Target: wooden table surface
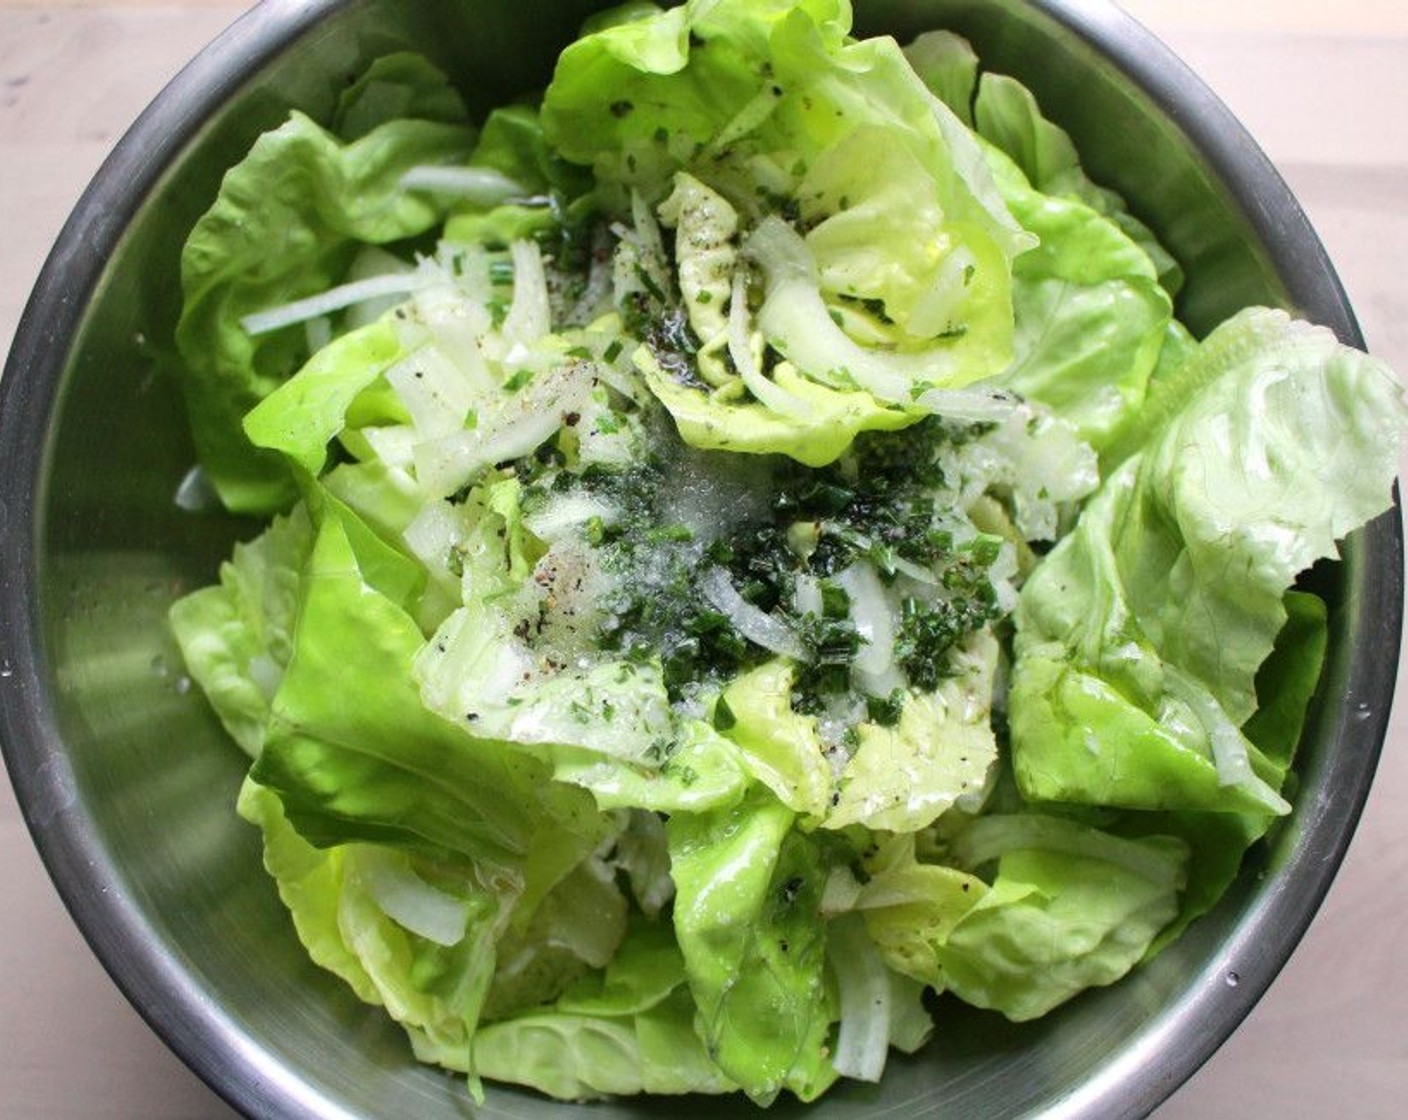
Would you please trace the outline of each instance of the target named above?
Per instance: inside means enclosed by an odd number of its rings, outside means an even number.
[[[1127,7],[1163,36],[1234,109],[1275,160],[1310,214],[1341,273],[1374,351],[1408,376],[1408,1],[1391,0],[1128,0]],[[1343,870],[1304,942],[1272,988],[1230,1042],[1157,1113],[1158,1120],[1335,1118],[1362,1120],[1408,1115],[1408,793],[1408,693],[1400,670],[1399,698],[1375,789]],[[0,346],[6,347],[44,255],[81,189],[130,121],[178,68],[248,6],[210,1],[0,0]],[[117,992],[67,917],[34,852],[8,783],[0,781],[0,1120],[221,1118],[234,1115],[170,1054]]]

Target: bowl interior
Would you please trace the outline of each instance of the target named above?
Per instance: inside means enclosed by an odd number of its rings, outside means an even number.
[[[232,542],[256,531],[250,522],[178,509],[172,498],[194,460],[170,372],[181,240],[214,195],[221,173],[292,106],[325,117],[343,83],[370,57],[396,49],[422,50],[448,69],[478,111],[541,86],[590,4],[511,5],[430,0],[272,1],[255,10],[191,66],[135,126],[74,213],[25,316],[4,382],[0,437],[8,461],[0,501],[0,591],[9,671],[0,681],[0,737],[32,832],[71,910],[121,987],[177,1051],[230,1101],[254,1115],[469,1116],[461,1082],[415,1063],[398,1029],[307,960],[259,860],[258,835],[232,812],[245,761],[183,676],[164,613],[178,595],[210,581]],[[1367,791],[1388,711],[1401,607],[1398,513],[1354,536],[1339,563],[1312,575],[1331,606],[1331,661],[1304,742],[1296,814],[1253,855],[1230,896],[1171,949],[1115,988],[1086,994],[1039,1023],[1018,1027],[945,1001],[936,1042],[917,1057],[893,1062],[881,1087],[841,1087],[809,1111],[820,1117],[892,1116],[1143,1115],[1172,1091],[1235,1027],[1293,948],[1329,883]],[[907,36],[941,25],[968,35],[989,67],[1019,76],[1075,138],[1093,176],[1123,192],[1179,259],[1190,277],[1179,312],[1197,333],[1250,302],[1292,307],[1358,343],[1357,329],[1323,250],[1279,178],[1214,98],[1155,41],[1111,6],[1013,0],[920,0],[863,4],[857,30]],[[479,1116],[560,1117],[568,1110],[525,1093],[492,1088]],[[621,1103],[594,1109],[596,1115],[670,1114],[679,1102]],[[703,1115],[752,1114],[749,1104],[701,1103]]]

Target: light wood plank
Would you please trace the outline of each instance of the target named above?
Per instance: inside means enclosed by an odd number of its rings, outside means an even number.
[[[1290,31],[1301,32],[1373,36],[1408,33],[1408,7],[1399,0],[1347,0],[1337,3],[1324,0],[1116,0],[1131,14],[1149,26],[1167,29],[1224,32],[1251,31],[1278,34]]]

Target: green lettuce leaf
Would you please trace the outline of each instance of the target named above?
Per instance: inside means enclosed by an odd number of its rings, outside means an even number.
[[[568,871],[531,909],[521,905],[496,945],[497,965],[485,1002],[484,1018],[497,1019],[546,1005],[573,988],[582,976],[607,966],[614,958],[628,932],[628,901],[616,883],[615,867],[593,854]]]
[[[534,1088],[562,1100],[583,1100],[645,1092],[667,1094],[730,1092],[735,1088],[712,1062],[694,1026],[696,1008],[688,990],[683,961],[668,924],[636,920],[607,968],[586,975],[552,1004],[482,1027],[474,1042],[474,1065],[481,1075]]]
[[[173,604],[168,618],[189,674],[210,703],[230,736],[252,757],[257,757],[263,746],[272,698],[292,654],[300,597],[300,574],[313,545],[313,527],[306,508],[300,505],[287,515],[279,516],[253,541],[236,545],[230,560],[220,566],[219,583],[190,593]]]
[[[691,989],[699,1010],[699,1030],[716,1065],[758,1104],[769,1104],[784,1087],[810,1101],[835,1080],[836,1072],[827,1059],[827,1040],[835,1015],[826,980],[826,933],[819,910],[826,869],[818,842],[791,827],[796,814],[757,786],[739,806],[706,814],[676,814],[667,823],[675,887],[674,923]]]
[[[320,532],[330,522],[335,523],[337,532],[346,537],[350,554],[361,577],[372,590],[400,610],[413,615],[420,605],[427,583],[427,574],[423,565],[407,551],[398,536],[384,534],[341,501],[332,489],[310,481],[305,484],[305,501]]]
[[[727,141],[770,116],[771,89],[760,69],[775,34],[816,35],[825,48],[839,49],[851,24],[848,3],[824,0],[802,5],[774,0],[754,3],[726,0],[721,3],[691,3],[663,11],[637,4],[619,20],[605,21],[562,51],[543,103],[543,123],[550,143],[567,158],[593,167],[599,181],[641,188],[645,195],[659,197],[674,171],[696,159],[709,145]]]
[[[1397,384],[1379,362],[1339,345],[1328,331],[1292,321],[1282,311],[1245,311],[1215,331],[1177,372],[1159,382],[1146,447],[1120,465],[1086,507],[1077,525],[1028,579],[1019,602],[1017,652],[1010,699],[1014,768],[1027,797],[1132,807],[1282,813],[1286,807],[1276,791],[1280,776],[1240,729],[1257,709],[1256,676],[1287,619],[1284,596],[1301,570],[1337,551],[1337,540],[1387,506],[1405,412]]]
[[[1130,213],[1122,196],[1091,181],[1082,169],[1077,151],[1068,133],[1044,117],[1033,95],[1023,84],[1008,76],[985,72],[981,77],[974,105],[975,123],[978,133],[999,147],[1018,163],[1034,186],[1043,193],[1076,199],[1110,219],[1149,257],[1161,284],[1170,296],[1176,295],[1183,284],[1183,270],[1144,223]]]
[[[736,678],[725,688],[718,703],[731,715],[731,724],[722,733],[740,748],[743,763],[753,778],[767,786],[782,803],[804,817],[820,818],[827,812],[834,783],[832,768],[824,753],[815,717],[799,714],[792,709],[791,698],[797,670],[789,660],[775,659]]]
[[[1186,845],[1175,837],[1153,836],[1129,840],[1057,818],[1026,814],[1015,816],[992,815],[977,819],[953,841],[958,861],[974,870],[995,861],[997,869],[990,886],[933,946],[945,986],[968,1003],[997,1010],[1015,1021],[1037,1018],[1085,988],[1113,983],[1143,958],[1157,934],[1177,916],[1188,854]]]
[[[288,823],[276,794],[248,780],[240,795],[239,813],[263,831],[265,868],[273,876],[299,936],[313,961],[344,979],[363,1001],[382,1006],[410,1035],[417,1050],[435,1053],[442,1064],[469,1071],[469,1046],[494,969],[494,938],[512,901],[476,886],[471,868],[456,869],[443,863],[427,868],[415,868],[403,853],[359,843],[324,849],[312,846]],[[429,921],[424,910],[427,898],[440,921]],[[423,871],[435,876],[434,886],[421,876]]]
[[[318,350],[301,369],[262,400],[243,418],[244,431],[254,446],[279,451],[313,477],[321,473],[328,459],[328,444],[342,432],[358,397],[405,355],[405,346],[393,316],[387,316],[343,335]]]
[[[866,391],[829,388],[801,376],[785,364],[774,370],[773,381],[801,404],[805,411],[788,417],[750,399],[684,386],[662,371],[648,351],[637,351],[634,359],[651,390],[671,414],[682,439],[695,448],[753,454],[784,454],[808,466],[819,467],[834,462],[848,449],[859,431],[896,430],[914,423],[918,414],[881,402]]]
[[[595,812],[565,789],[545,785],[546,773],[534,759],[475,738],[423,707],[410,666],[425,637],[404,608],[374,589],[361,567],[348,528],[351,514],[324,516],[306,570],[293,656],[274,699],[265,747],[252,772],[254,779],[280,796],[290,823],[309,841],[321,847],[356,840],[384,842],[433,855],[451,851],[521,881],[524,869],[540,857],[572,867],[602,834]],[[538,829],[555,822],[563,824],[559,837],[542,836]]]
[[[1013,216],[1040,239],[1040,246],[1018,258],[1014,265],[1015,360],[1002,376],[1003,384],[1054,409],[1097,449],[1101,449],[1141,406],[1172,316],[1172,304],[1145,252],[1111,221],[1081,201],[1034,190],[1019,169],[996,150],[989,149],[989,158]]]
[[[424,496],[405,472],[387,466],[380,460],[372,459],[365,462],[345,462],[339,464],[320,478],[319,483],[324,491],[347,507],[382,539],[390,541],[402,541],[402,535],[424,508]]]
[[[913,693],[907,697],[897,725],[890,727],[865,722],[858,727],[859,744],[840,777],[838,795],[824,823],[830,829],[862,824],[871,829],[910,833],[926,827],[961,799],[978,805],[998,755],[991,721],[992,689],[1000,650],[990,632],[979,631],[953,662],[951,673],[934,693]]]
[[[366,845],[355,845],[345,858],[342,890],[337,903],[340,934],[367,972],[389,1014],[409,1032],[416,1050],[433,1049],[442,1065],[469,1070],[469,1048],[494,969],[494,937],[514,899],[476,886],[472,870],[461,874],[455,895],[436,893],[462,902],[466,931],[448,945],[417,934],[391,917],[378,893],[378,881],[388,863],[406,876],[405,855]]]
[[[1280,789],[1293,776],[1290,767],[1304,727],[1306,712],[1318,684],[1328,639],[1326,606],[1316,595],[1293,590],[1286,595],[1287,623],[1277,635],[1275,646],[1257,674],[1258,709],[1242,729],[1257,750],[1253,758],[1268,783]],[[1264,813],[1174,811],[1125,814],[1111,826],[1114,831],[1131,836],[1158,834],[1178,836],[1191,850],[1178,919],[1165,929],[1150,948],[1151,955],[1176,939],[1191,922],[1210,910],[1229,888],[1239,870],[1245,850],[1268,831],[1274,820]]]
[[[422,55],[411,52],[397,52],[374,59],[361,76],[341,92],[330,129],[345,141],[354,141],[370,134],[383,125],[394,121],[411,119],[461,125],[468,119],[468,112],[462,97],[442,71]]]
[[[1176,296],[1183,282],[1182,269],[1141,221],[1131,215],[1122,196],[1091,181],[1083,170],[1077,149],[1068,133],[1044,116],[1034,96],[1023,84],[1006,75],[980,71],[980,61],[969,43],[954,33],[941,30],[923,33],[905,48],[905,54],[927,86],[968,126],[1014,161],[1031,184],[1042,193],[1078,201],[1112,220],[1147,255],[1168,295]]]
[[[655,1006],[632,1015],[611,1016],[549,1010],[520,1016],[483,1027],[474,1040],[474,1062],[477,1073],[493,1080],[525,1085],[562,1100],[576,1101],[643,1093],[674,1095],[693,1093],[720,1094],[735,1088],[710,1061],[694,1029],[695,1006],[687,990],[680,990]]]
[[[1144,809],[1189,809],[1282,815],[1289,807],[1267,778],[1255,749],[1215,705],[1207,689],[1179,680],[1175,692],[1143,704],[1130,701],[1112,682],[1069,661],[1061,644],[1025,649],[1014,672],[1010,697],[1014,771],[1024,795],[1032,799]],[[1211,736],[1220,735],[1222,751],[1239,752],[1243,760],[1236,780],[1225,780],[1217,764]],[[1138,660],[1152,671],[1160,668],[1156,655],[1141,649]],[[1190,700],[1208,710],[1207,723],[1200,722]]]
[[[633,1015],[656,1006],[687,984],[683,958],[669,923],[645,919],[636,914],[631,922],[618,950],[607,965],[586,975],[554,1002],[558,1010],[577,1014],[614,1016]]]
[[[942,992],[946,985],[939,952],[955,924],[987,893],[988,885],[974,874],[945,864],[919,861],[916,854],[916,833],[901,833],[882,839],[864,865],[867,880],[856,892],[852,907],[863,917],[869,936],[892,971]]]
[[[1289,772],[1302,732],[1308,708],[1318,686],[1328,643],[1328,617],[1325,602],[1313,593],[1291,590],[1285,595],[1286,622],[1278,633],[1271,653],[1259,668],[1256,679],[1257,708],[1242,729],[1269,765],[1279,770],[1283,778]]]
[[[896,142],[893,128],[878,125],[860,126],[817,158],[798,186],[807,245],[814,258],[822,291],[883,310],[876,327],[884,343],[911,350],[942,339],[944,363],[995,373],[1010,355],[1011,299],[1003,244],[957,221],[945,203],[945,191],[935,189],[932,166],[922,154]],[[933,378],[942,384],[958,384],[974,377]]]
[[[239,815],[262,830],[264,868],[276,883],[281,900],[290,912],[297,934],[313,962],[342,978],[365,1003],[382,1004],[376,984],[344,938],[339,925],[339,903],[345,872],[346,847],[318,848],[307,842],[287,821],[278,795],[247,778],[241,789],[237,805]]]

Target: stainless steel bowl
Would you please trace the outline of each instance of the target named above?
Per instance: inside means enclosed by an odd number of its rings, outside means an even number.
[[[308,962],[259,863],[258,837],[231,810],[244,762],[184,680],[164,623],[167,605],[182,592],[209,581],[231,543],[254,527],[227,517],[181,513],[171,498],[193,458],[169,368],[178,302],[177,258],[184,235],[253,138],[296,106],[318,118],[365,58],[409,46],[445,65],[480,110],[544,84],[554,55],[592,4],[508,5],[468,0],[266,0],[192,63],[137,122],[95,179],[63,231],[22,320],[0,389],[0,742],[32,836],[73,916],[123,991],[173,1049],[226,1099],[252,1116],[464,1117],[470,1112],[460,1083],[414,1062],[397,1029]],[[1402,612],[1400,519],[1396,509],[1352,537],[1341,562],[1316,569],[1311,580],[1331,605],[1331,647],[1323,687],[1305,733],[1294,816],[1251,855],[1231,894],[1169,951],[1116,987],[1086,994],[1040,1022],[1019,1027],[980,1013],[953,1015],[921,1056],[893,1062],[881,1087],[845,1086],[811,1109],[818,1117],[1144,1116],[1217,1049],[1268,986],[1310,922],[1343,856],[1372,779],[1390,708]],[[1188,270],[1179,313],[1198,332],[1249,302],[1288,306],[1362,345],[1349,305],[1319,242],[1283,181],[1223,106],[1155,39],[1110,5],[1085,0],[881,0],[858,4],[859,31],[908,35],[942,25],[968,35],[990,67],[1020,76],[1075,138],[1094,177],[1122,191]],[[592,1110],[597,1116],[752,1113],[751,1105],[710,1102],[626,1102]],[[494,1088],[479,1115],[562,1118],[572,1111],[526,1093]]]

